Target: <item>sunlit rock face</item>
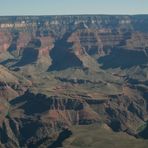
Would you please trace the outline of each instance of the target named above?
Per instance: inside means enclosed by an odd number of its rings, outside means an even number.
[[[5,148],[10,147],[14,148],[19,147],[29,148],[36,147],[53,147],[60,140],[60,147],[65,139],[71,135],[71,129],[75,128],[79,125],[85,127],[95,126],[100,124],[115,132],[124,132],[135,137],[147,139],[148,103],[148,23],[148,15],[125,16],[115,15],[114,16],[100,15],[84,15],[69,16],[28,16],[0,17],[0,147]]]

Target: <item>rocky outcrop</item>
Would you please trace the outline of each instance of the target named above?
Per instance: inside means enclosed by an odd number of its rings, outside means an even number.
[[[116,131],[123,131],[129,129],[131,129],[136,132],[134,133],[138,132],[136,130],[138,126],[144,124],[145,121],[147,121],[147,111],[146,107],[147,102],[144,99],[140,98],[130,98],[126,96],[125,96],[118,98],[118,97],[115,99],[111,99],[106,105],[106,113],[107,113],[109,118],[108,123],[113,130]]]
[[[66,98],[60,98],[55,96],[51,97],[47,97],[46,95],[40,94],[34,94],[27,91],[23,96],[18,97],[14,100],[10,101],[11,107],[9,110],[9,114],[1,121],[2,124],[0,128],[0,133],[2,136],[0,140],[3,145],[12,145],[12,147],[19,146],[39,145],[40,141],[47,139],[47,141],[50,141],[49,137],[50,137],[55,130],[59,131],[63,128],[67,128],[72,125],[81,124],[83,125],[95,123],[99,122],[99,115],[89,107],[89,105],[83,100],[74,99]]]
[[[80,59],[75,55],[72,49],[72,43],[68,43],[67,40],[69,36],[69,35],[67,32],[62,39],[57,41],[55,44],[54,48],[51,50],[50,55],[52,59],[52,64],[49,68],[49,71],[56,70],[61,70],[73,67],[80,67],[80,68],[82,67],[82,63]]]
[[[17,104],[24,104],[18,107],[21,109],[23,109],[25,114],[29,116],[30,115],[32,115],[46,113],[47,115],[51,120],[50,122],[52,122],[53,119],[53,123],[56,122],[62,122],[62,121],[66,124],[70,123],[71,124],[79,124],[81,119],[82,120],[88,120],[96,121],[96,123],[99,119],[98,115],[93,111],[85,101],[76,99],[66,98],[60,98],[56,96],[51,97],[47,97],[47,96],[42,94],[38,94],[36,95],[32,93],[26,92],[24,95],[15,99],[10,102],[13,106],[17,106]],[[22,103],[25,102],[27,103]],[[85,121],[84,122],[85,125]]]
[[[147,100],[148,94],[148,77],[147,73],[148,69],[148,15],[134,16],[125,16],[87,15],[85,16],[81,15],[79,16],[32,16],[0,17],[0,64],[2,64],[0,67],[0,147],[22,147],[26,148],[39,147],[54,147],[59,140],[61,146],[64,139],[62,133],[71,134],[69,130],[70,126],[80,125],[99,124],[104,123],[111,127],[114,132],[125,132],[138,138],[147,138],[147,127],[145,126],[148,120],[148,104]]]
[[[28,91],[25,94],[10,101],[11,107],[9,110],[9,115],[3,118],[0,131],[4,139],[1,139],[1,143],[5,145],[25,146],[29,147],[34,145],[39,146],[41,141],[42,145],[44,142],[50,144],[54,141],[48,137],[52,137],[52,133],[55,131],[59,131],[63,128],[67,128],[73,125],[84,125],[102,122],[102,116],[103,114],[104,122],[106,123],[115,131],[124,131],[131,135],[137,136],[142,134],[139,134],[137,129],[146,122],[148,117],[147,114],[147,101],[139,96],[138,98],[134,97],[130,97],[125,95],[115,96],[109,96],[110,100],[104,100],[86,99],[88,100],[80,99],[74,99],[61,97],[57,96],[53,96],[49,97],[43,94],[35,94]],[[29,129],[29,133],[27,132]]]
[[[64,69],[70,67],[79,67],[83,66],[94,70],[98,70],[99,64],[103,64],[103,68],[108,68],[113,67],[114,63],[120,63],[115,67],[125,67],[146,63],[147,59],[148,51],[147,53],[148,40],[147,33],[148,31],[146,27],[147,23],[147,16],[94,16],[55,16],[37,17],[30,16],[24,17],[5,17],[7,18],[0,17],[0,34],[2,37],[0,43],[0,51],[2,52],[7,51],[17,58],[22,59],[28,53],[30,57],[28,63],[30,64],[35,63],[40,69],[47,70],[48,68],[53,70]],[[117,61],[110,62],[111,57],[116,55],[120,58],[120,53],[125,55],[123,57],[131,54],[135,55],[134,59],[142,59],[142,61],[128,61],[129,65],[127,66],[124,65],[117,60]],[[41,47],[38,47],[38,50],[31,49],[35,46],[28,48],[28,44],[33,40],[39,40],[41,43]],[[12,64],[18,66],[23,66],[27,64],[21,61],[17,62],[17,61]],[[108,62],[113,64],[111,66],[106,64],[106,59]],[[103,59],[99,59],[100,55]],[[123,62],[127,62],[126,61],[122,59]],[[143,27],[139,27],[141,24]],[[144,28],[144,30],[140,29]],[[34,52],[36,51],[36,55]]]
[[[22,94],[31,86],[31,82],[26,79],[25,79],[21,77],[16,77],[18,76],[12,73],[6,68],[0,65],[0,101],[4,101],[4,99],[7,103],[7,101],[13,99]]]

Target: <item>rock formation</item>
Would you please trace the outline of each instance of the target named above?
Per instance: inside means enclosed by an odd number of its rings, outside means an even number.
[[[100,15],[79,15],[77,16],[28,16],[0,17],[0,147],[5,148],[10,147],[14,148],[19,147],[24,147],[28,148],[37,147],[51,147],[58,144],[56,143],[60,138],[60,147],[65,137],[71,136],[70,128],[79,125],[97,125],[104,124],[109,127],[115,132],[124,132],[134,137],[147,139],[148,101],[148,15],[123,16],[113,15],[115,16]],[[61,138],[63,134],[68,135]]]

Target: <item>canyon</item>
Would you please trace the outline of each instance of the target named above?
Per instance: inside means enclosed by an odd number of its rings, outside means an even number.
[[[109,147],[113,146],[108,139],[113,137],[114,141],[119,140],[117,135],[126,142],[130,144],[125,146],[130,148],[132,143],[142,144],[138,148],[144,147],[148,142],[148,51],[148,15],[65,15],[61,16],[0,16],[0,147],[5,148],[9,147],[14,148],[20,147],[27,148],[42,148],[47,147],[51,148],[62,147],[100,147],[102,143],[95,142],[101,140]],[[84,138],[83,131],[86,135],[94,137],[89,143],[88,137]],[[106,142],[97,134],[104,134]],[[116,144],[120,147],[125,147],[123,142]]]

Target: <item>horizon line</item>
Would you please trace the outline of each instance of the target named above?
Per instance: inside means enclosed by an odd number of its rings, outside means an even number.
[[[92,15],[97,16],[131,16],[144,15],[148,15],[148,13],[139,13],[129,14],[131,13],[128,14],[124,13],[122,14],[118,13],[120,14],[116,13],[111,14],[107,13],[99,13],[101,14],[97,13],[89,14],[90,13],[86,14],[82,13],[83,14],[25,14],[11,15],[0,15],[0,17],[14,17],[19,16],[17,17],[22,16],[39,16],[37,17],[44,16],[94,16]]]

